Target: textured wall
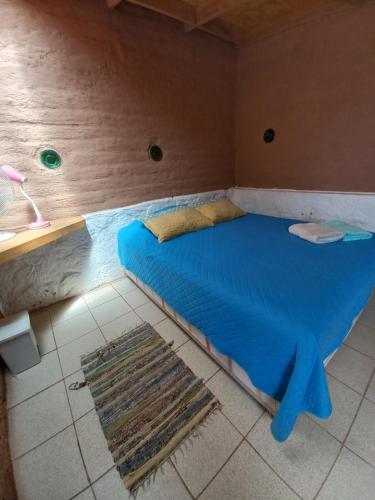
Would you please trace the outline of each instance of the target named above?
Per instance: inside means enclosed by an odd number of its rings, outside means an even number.
[[[117,232],[138,218],[164,207],[179,205],[193,204],[221,199],[225,196],[226,190],[216,191],[150,201],[118,209],[113,209],[85,215],[87,229],[74,233],[6,263],[0,266],[0,313],[6,315],[23,310],[36,309],[85,292],[105,283],[122,277],[123,269],[119,261],[117,247]]]
[[[236,204],[246,211],[265,215],[309,221],[337,219],[352,223],[375,233],[375,198],[374,194],[307,191],[297,191],[282,189],[242,188],[233,188],[227,191],[229,198]]]
[[[120,9],[108,10],[105,0],[0,0],[0,162],[13,164],[30,177],[28,189],[40,205],[46,217],[53,218],[124,206],[136,202],[168,196],[228,187],[233,184],[234,152],[234,111],[236,50],[230,45],[202,32],[185,33],[182,24],[126,3]],[[50,171],[40,166],[37,160],[38,149],[44,146],[52,146],[62,153],[64,164],[60,170]],[[26,204],[18,195],[15,210],[0,220],[0,226],[23,224],[29,217]],[[165,159],[158,164],[148,160],[147,149],[150,140],[159,142],[165,150]]]
[[[375,147],[374,132],[375,96],[375,4],[359,6],[345,13],[325,17],[289,30],[260,42],[240,51],[238,84],[236,185],[242,186],[375,192]],[[263,132],[271,126],[277,133],[275,143],[267,144],[263,143]]]

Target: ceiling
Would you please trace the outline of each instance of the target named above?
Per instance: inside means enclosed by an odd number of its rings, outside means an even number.
[[[238,46],[245,43],[251,43],[312,19],[336,12],[358,7],[363,4],[372,2],[374,0],[106,0],[108,7],[114,8],[121,4],[135,4],[175,19],[181,22],[187,32],[197,29],[203,30]]]

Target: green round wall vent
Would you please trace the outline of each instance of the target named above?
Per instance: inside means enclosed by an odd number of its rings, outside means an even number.
[[[40,160],[42,164],[46,167],[50,169],[56,169],[60,167],[62,162],[61,157],[57,151],[50,149],[45,149],[40,152]]]

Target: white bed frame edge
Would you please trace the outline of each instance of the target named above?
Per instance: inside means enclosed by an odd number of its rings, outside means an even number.
[[[211,357],[248,393],[273,415],[276,413],[279,403],[278,401],[258,389],[251,381],[247,374],[237,363],[227,356],[223,355],[218,351],[214,347],[203,333],[195,327],[189,323],[171,307],[156,293],[131,272],[125,269],[126,276],[132,281],[157,305],[179,326],[186,332],[189,337],[193,340]],[[324,360],[324,367],[328,364],[337,351],[336,350]],[[356,322],[361,313],[354,319],[350,330],[344,340],[348,337]]]

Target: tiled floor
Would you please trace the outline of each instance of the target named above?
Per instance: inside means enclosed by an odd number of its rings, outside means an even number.
[[[369,305],[343,347],[328,366],[328,379],[335,410],[332,418],[324,421],[305,415],[300,417],[293,434],[287,442],[280,444],[273,439],[269,430],[271,417],[231,379],[128,279],[123,279],[78,298],[68,300],[32,314],[32,321],[43,356],[40,364],[16,377],[7,376],[10,443],[19,500],[127,500],[129,496],[115,469],[97,418],[88,388],[75,391],[68,391],[70,383],[84,380],[80,370],[80,354],[91,351],[146,320],[168,341],[174,340],[174,348],[195,373],[204,379],[223,404],[222,411],[211,417],[190,445],[186,444],[156,476],[155,482],[138,493],[138,500],[188,500],[195,497],[205,500],[296,499],[375,499],[375,302]]]

